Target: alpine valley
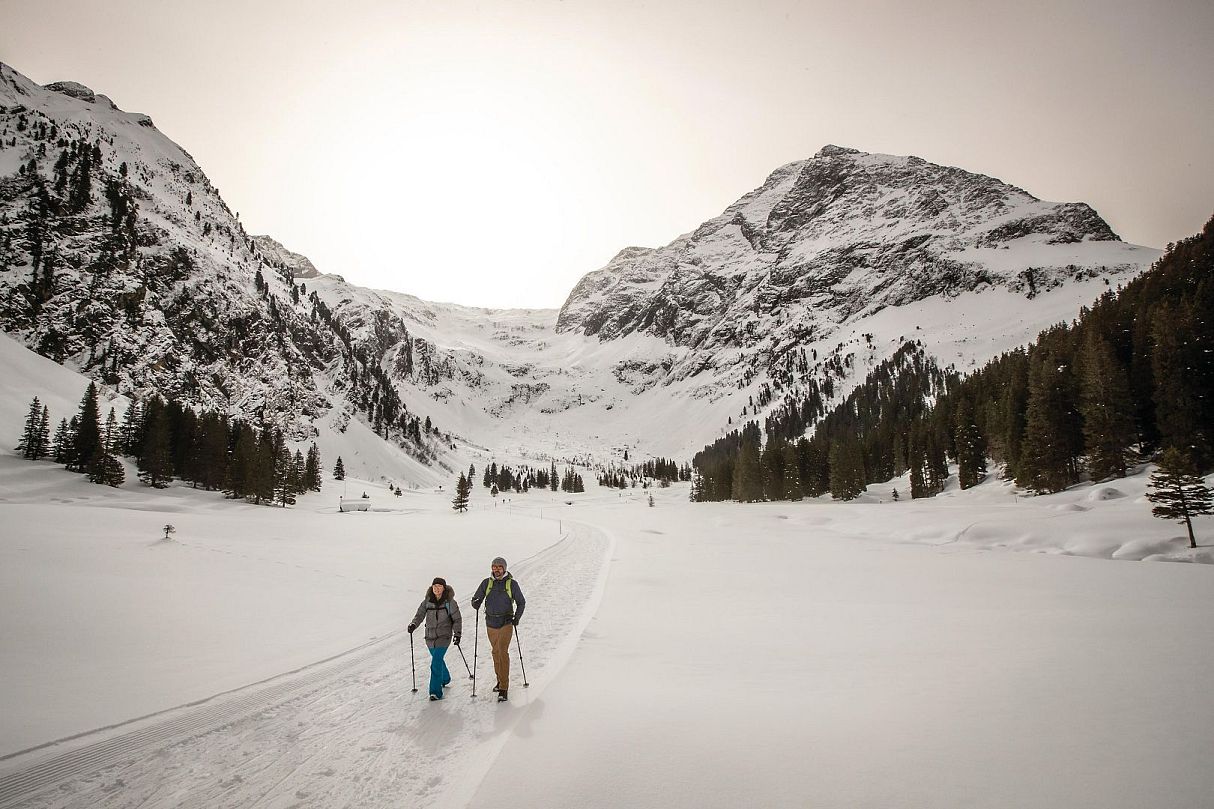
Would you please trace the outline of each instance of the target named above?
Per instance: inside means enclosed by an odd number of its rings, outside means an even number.
[[[575,284],[561,309],[482,309],[357,286],[270,236],[250,234],[195,160],[152,122],[78,82],[38,83],[0,63],[0,694],[0,809],[458,808],[516,801],[528,807],[847,807],[1192,809],[1214,795],[1214,704],[1205,675],[1214,669],[1214,500],[1208,482],[1214,459],[1214,225],[1161,251],[1123,242],[1088,204],[1047,202],[995,178],[925,161],[829,145],[773,171],[722,213],[661,247],[627,247]],[[510,577],[481,604],[494,566]]]
[[[577,284],[560,310],[495,310],[424,301],[401,292],[360,288],[266,236],[249,235],[199,165],[144,114],[124,112],[105,96],[72,81],[39,86],[6,64],[0,69],[0,327],[21,345],[99,382],[110,397],[160,396],[279,427],[294,442],[316,441],[327,459],[340,454],[359,477],[431,484],[449,479],[470,457],[503,456],[603,464],[630,458],[673,457],[682,461],[730,428],[798,395],[811,383],[837,401],[907,340],[919,340],[941,365],[964,371],[1021,344],[1151,265],[1159,251],[1125,243],[1085,203],[1048,203],[999,180],[922,160],[826,146],[810,158],[782,166],[718,216],[659,248],[628,247]]]

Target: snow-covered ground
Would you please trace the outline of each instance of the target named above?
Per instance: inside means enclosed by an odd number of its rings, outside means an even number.
[[[1200,806],[1214,786],[1204,755],[1214,742],[1214,700],[1204,682],[1214,665],[1214,569],[1202,565],[1059,558],[1059,554],[1209,560],[1214,520],[1202,518],[1197,552],[1185,550],[1180,528],[1151,518],[1141,498],[1144,475],[1046,497],[1014,500],[999,481],[927,501],[881,502],[878,486],[859,503],[690,504],[685,485],[655,490],[656,508],[647,508],[642,490],[516,496],[495,508],[479,485],[466,516],[449,511],[449,493],[419,490],[398,498],[367,482],[376,512],[336,515],[334,482],[293,509],[256,508],[184,488],[105,490],[52,466],[0,457],[0,629],[4,650],[0,710],[0,806],[465,806],[505,794],[534,806],[805,805],[840,806]],[[483,636],[478,651],[483,695],[474,700],[458,654],[448,660],[457,678],[447,701],[425,701],[426,655],[417,644],[418,694],[411,693],[408,636],[401,631],[432,575],[447,575],[464,602],[494,554],[506,554],[529,598],[521,635],[529,683],[504,706],[483,697],[489,658]],[[157,540],[166,521],[179,529],[170,543]],[[468,627],[464,649],[471,663],[475,633]]]

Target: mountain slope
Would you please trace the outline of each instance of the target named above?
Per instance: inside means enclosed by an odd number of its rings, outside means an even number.
[[[392,445],[427,464],[445,450],[445,443],[417,429],[424,416],[401,409],[397,392],[384,385],[373,358],[355,355],[338,325],[321,318],[292,275],[311,263],[269,242],[252,240],[191,156],[157,130],[149,116],[124,111],[83,85],[64,81],[42,87],[0,63],[0,327],[26,345],[125,394],[144,396],[154,393],[243,418],[277,424],[296,442],[315,438],[327,430],[342,435],[355,417]],[[397,451],[391,466],[409,468],[422,479],[433,476]],[[352,473],[370,472],[355,462]]]

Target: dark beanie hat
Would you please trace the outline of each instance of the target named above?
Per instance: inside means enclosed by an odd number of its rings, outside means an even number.
[[[431,585],[437,584],[446,587],[447,583],[444,578],[440,577],[435,577]]]

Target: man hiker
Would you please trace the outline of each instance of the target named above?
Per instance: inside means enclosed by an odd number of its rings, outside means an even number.
[[[491,562],[491,576],[483,580],[472,597],[471,604],[478,611],[483,602],[485,606],[485,622],[498,684],[492,689],[498,692],[498,702],[506,701],[509,687],[509,645],[513,636],[513,628],[518,625],[525,607],[525,599],[520,585],[507,570],[507,564],[505,558],[497,557]]]

